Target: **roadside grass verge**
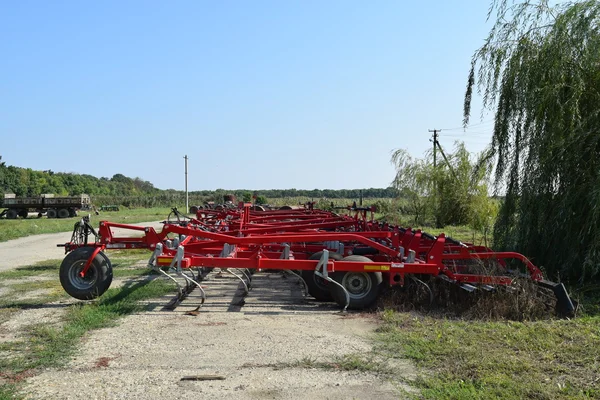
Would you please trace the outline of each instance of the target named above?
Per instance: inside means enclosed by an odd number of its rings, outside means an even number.
[[[98,300],[91,302],[81,302],[68,307],[59,327],[46,325],[34,325],[28,327],[22,340],[0,343],[0,353],[11,355],[0,359],[0,398],[18,398],[19,383],[26,378],[34,375],[43,368],[56,367],[62,366],[74,352],[82,337],[89,331],[115,325],[118,318],[137,312],[144,311],[147,307],[139,303],[144,300],[162,296],[173,291],[173,286],[166,282],[159,280],[131,282],[118,289],[110,289]],[[41,307],[48,299],[38,303]]]
[[[72,355],[83,336],[91,330],[114,325],[119,317],[145,310],[147,306],[140,304],[144,300],[161,296],[173,291],[173,286],[162,280],[140,280],[135,278],[152,274],[152,270],[142,267],[131,268],[131,264],[139,263],[148,256],[150,252],[140,251],[114,251],[109,255],[113,264],[113,275],[117,278],[134,278],[125,282],[123,287],[110,289],[101,297],[94,301],[65,305],[57,304],[66,311],[54,324],[34,324],[24,328],[22,339],[0,343],[0,400],[20,398],[19,391],[21,382],[44,368],[61,366]],[[58,276],[61,260],[50,260],[33,265],[0,272],[0,287],[9,289],[7,294],[0,296],[0,325],[8,321],[14,314],[24,310],[44,308],[50,303],[70,298],[61,287]],[[40,280],[31,279],[39,276],[46,278]]]
[[[78,218],[52,219],[44,218],[33,218],[9,220],[4,218],[0,218],[0,242],[27,236],[38,234],[64,232],[72,231],[74,224],[79,220]],[[118,212],[104,212],[99,215],[95,215],[91,212],[91,224],[94,228],[98,229],[98,222],[104,220],[119,223],[132,223],[147,222],[161,220],[165,220],[171,210],[168,208],[150,208],[128,209],[123,209]],[[80,216],[87,215],[87,212],[81,211]]]
[[[587,315],[573,320],[507,321],[456,320],[390,311],[385,311],[382,315],[384,323],[378,330],[378,350],[392,357],[407,358],[415,362],[420,371],[418,378],[409,383],[419,390],[418,398],[435,399],[441,398],[464,399],[519,399],[600,398],[600,317]]]
[[[120,277],[146,275],[152,272],[141,263],[150,258],[151,252],[147,250],[139,249],[133,250],[112,250],[106,253],[110,260],[113,268],[113,276]],[[49,276],[56,277],[57,283],[59,270],[62,260],[47,260],[28,266],[24,266],[0,272],[0,286],[3,286],[3,280],[11,280],[24,279],[23,288],[28,284],[24,281],[28,278],[43,276]]]

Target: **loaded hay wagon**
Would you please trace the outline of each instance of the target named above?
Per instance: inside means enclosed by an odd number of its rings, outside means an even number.
[[[574,316],[576,306],[562,284],[545,280],[539,268],[523,255],[515,252],[496,252],[486,247],[461,242],[443,234],[433,236],[425,232],[374,221],[374,208],[348,207],[346,215],[315,209],[311,203],[301,210],[252,211],[252,205],[240,203],[237,209],[198,210],[195,218],[184,217],[173,208],[174,221],[166,220],[160,233],[151,228],[101,221],[97,232],[85,219],[75,226],[71,241],[63,245],[67,254],[60,267],[60,281],[67,294],[86,301],[101,296],[111,285],[113,268],[105,251],[113,249],[146,249],[151,252],[147,266],[175,283],[179,293],[169,306],[175,306],[197,287],[204,303],[207,294],[199,282],[216,267],[237,277],[246,294],[252,288],[252,274],[272,270],[280,270],[297,276],[309,295],[320,301],[334,301],[343,309],[363,309],[372,306],[385,288],[392,286],[420,285],[431,294],[430,282],[440,281],[468,292],[483,291],[511,290],[519,279],[526,279],[554,293],[556,300],[556,311],[563,316]],[[144,233],[141,237],[116,236],[113,232],[115,228]]]

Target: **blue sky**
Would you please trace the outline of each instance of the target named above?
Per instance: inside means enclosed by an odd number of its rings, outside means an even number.
[[[389,186],[394,174],[389,155],[394,148],[406,148],[413,156],[421,156],[430,146],[428,129],[461,127],[462,103],[471,56],[482,43],[492,23],[485,21],[489,3],[483,0],[407,2],[399,1],[159,1],[46,2],[36,1],[0,1],[0,155],[7,164],[36,169],[89,174],[110,177],[117,173],[148,180],[161,189],[184,187],[184,154],[189,155],[189,189],[352,188]],[[459,129],[442,131],[440,142],[450,150],[455,139],[463,139],[472,152],[483,150],[491,135],[493,114],[481,116],[476,104],[472,127],[465,134]]]

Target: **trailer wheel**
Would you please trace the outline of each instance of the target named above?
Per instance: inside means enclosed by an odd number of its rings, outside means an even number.
[[[113,276],[111,263],[103,252],[99,252],[94,258],[85,276],[81,278],[80,273],[83,269],[88,259],[94,251],[94,247],[83,247],[75,250],[68,254],[63,261],[60,267],[60,281],[62,286],[67,293],[73,297],[82,300],[90,300],[100,296],[108,289],[112,281]]]
[[[69,216],[69,211],[67,209],[63,208],[62,208],[58,210],[58,218],[68,218]]]
[[[382,277],[381,272],[366,272],[350,271],[344,272],[343,271],[331,273],[331,278],[343,286],[348,292],[350,299],[348,309],[363,309],[372,305],[376,300],[379,294]],[[328,285],[333,300],[341,306],[346,306],[346,297],[344,292],[338,285],[332,284]],[[352,255],[344,258],[342,261],[349,261],[367,263],[373,262],[369,258],[357,255]]]
[[[75,217],[79,214],[77,214],[77,210],[74,208],[70,208],[68,209],[69,215],[69,217]]]
[[[313,270],[301,270],[301,275],[306,283],[308,289],[308,293],[318,301],[331,301],[332,297],[329,288],[331,284],[320,277],[315,275]],[[343,259],[342,254],[329,252],[329,258],[338,261]],[[315,253],[308,258],[310,260],[319,260],[324,252],[321,251],[316,253]]]
[[[16,219],[18,215],[18,212],[16,210],[12,209],[8,209],[6,212],[6,218],[9,219]]]
[[[198,211],[199,210],[198,206],[190,206],[189,211],[190,214],[194,214],[195,215]]]
[[[56,209],[48,209],[46,214],[47,216],[47,218],[56,218],[57,214],[57,213]]]
[[[22,209],[18,211],[18,213],[19,217],[23,218],[27,218],[28,216],[28,210],[26,209]]]

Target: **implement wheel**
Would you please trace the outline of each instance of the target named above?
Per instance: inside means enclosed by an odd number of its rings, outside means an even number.
[[[58,210],[58,218],[68,218],[69,216],[69,210],[62,208]]]
[[[46,214],[47,216],[47,218],[56,218],[57,214],[57,210],[55,209],[48,209]]]
[[[329,288],[331,284],[320,277],[314,274],[314,270],[302,270],[301,275],[306,283],[308,289],[308,293],[318,301],[331,301],[332,297]],[[338,253],[329,252],[329,258],[336,261],[342,260],[344,258]],[[310,260],[318,260],[322,257],[323,253],[322,251],[315,253],[308,258]]]
[[[81,277],[80,273],[84,268],[87,261],[94,251],[94,247],[83,247],[75,250],[68,254],[63,261],[60,267],[60,281],[62,286],[67,293],[73,297],[82,300],[89,300],[100,296],[108,289],[112,281],[113,276],[111,263],[103,252],[99,252],[94,258],[85,276]]]
[[[26,209],[20,209],[18,213],[19,217],[24,218],[24,219],[28,217],[28,210]]]
[[[331,274],[331,278],[343,286],[348,292],[350,299],[348,308],[358,310],[366,308],[372,305],[378,297],[382,280],[382,274],[379,272],[362,272],[346,271],[348,272],[339,271]],[[337,285],[330,283],[328,286],[333,300],[342,307],[346,305],[346,296],[344,291]],[[350,261],[364,263],[371,263],[372,261],[367,257],[356,255],[345,257],[342,261]]]
[[[18,215],[18,214],[17,210],[13,209],[9,209],[6,213],[6,218],[9,219],[16,219]]]

